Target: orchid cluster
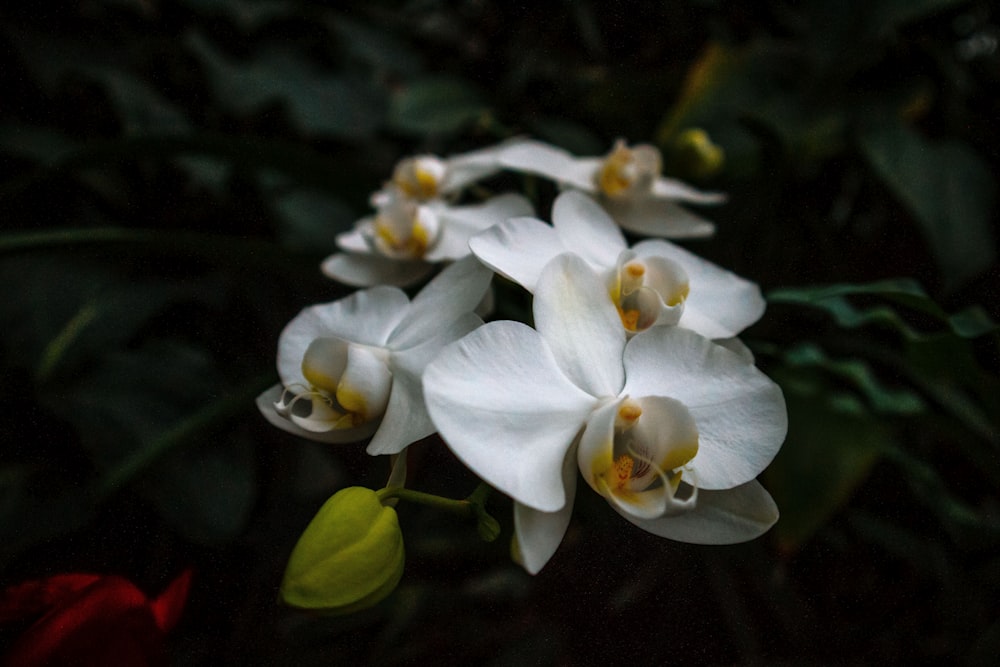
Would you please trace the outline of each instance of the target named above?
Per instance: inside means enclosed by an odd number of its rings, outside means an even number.
[[[680,205],[719,203],[725,198],[664,177],[657,148],[618,141],[604,157],[581,158],[536,140],[517,139],[447,159],[426,155],[402,160],[385,186],[371,197],[374,212],[337,239],[341,251],[323,261],[322,270],[330,277],[362,289],[345,299],[307,308],[287,325],[278,342],[279,384],[258,398],[258,407],[270,422],[297,435],[325,442],[367,442],[369,455],[398,454],[388,486],[377,493],[388,512],[397,498],[420,500],[425,494],[403,488],[406,446],[436,432],[455,455],[487,484],[514,499],[514,556],[529,573],[538,573],[556,552],[569,523],[580,477],[624,519],[653,534],[690,543],[721,544],[755,539],[777,521],[777,506],[756,479],[777,453],[787,430],[785,403],[779,387],[755,367],[753,356],[736,336],[762,316],[765,304],[758,286],[660,237],[629,245],[623,229],[646,236],[687,238],[712,234],[715,226]],[[469,205],[461,197],[474,183],[505,170],[553,180],[561,189],[552,207],[551,224],[536,217],[531,202],[519,194],[500,194]],[[479,316],[495,273],[532,294],[532,324],[504,320],[485,323]],[[478,493],[457,505],[481,521],[487,519]],[[411,300],[402,289],[430,276],[440,264],[445,267]],[[322,562],[304,536],[298,547],[311,553],[298,561]],[[298,582],[313,580],[299,571],[285,574]],[[306,532],[337,541],[320,527]],[[314,579],[333,585],[326,575]]]

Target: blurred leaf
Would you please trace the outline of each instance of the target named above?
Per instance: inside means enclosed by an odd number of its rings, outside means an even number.
[[[995,245],[991,224],[996,186],[990,167],[965,144],[953,141],[930,143],[902,124],[880,126],[863,133],[860,138],[862,152],[876,172],[910,210],[921,227],[931,252],[938,261],[947,283],[953,287],[979,274],[996,260]]]
[[[111,67],[90,67],[85,70],[86,74],[103,83],[123,123],[125,134],[137,135],[144,134],[182,134],[189,130],[190,126],[183,112],[146,82],[130,74]]]
[[[561,147],[577,155],[601,155],[607,152],[609,147],[599,136],[584,126],[572,121],[549,117],[537,119],[533,124],[533,134],[540,139]]]
[[[956,6],[968,3],[968,0],[880,0],[873,4],[875,23],[883,33],[908,22],[926,18]]]
[[[886,452],[888,458],[903,470],[912,490],[918,501],[926,507],[941,523],[960,547],[966,549],[974,549],[993,550],[1000,546],[1000,522],[992,512],[977,510],[953,494],[931,465],[915,457],[901,448],[892,447]]]
[[[260,27],[277,18],[284,18],[291,15],[298,9],[295,3],[279,0],[181,0],[183,4],[204,15],[223,15],[230,19],[236,26],[245,31],[251,31]]]
[[[135,349],[109,352],[93,370],[69,383],[45,391],[41,398],[53,411],[75,425],[98,468],[106,470],[136,450],[144,448],[206,403],[219,388],[219,376],[211,359],[201,350],[172,340],[152,340]]]
[[[15,288],[0,303],[0,313],[7,324],[3,339],[10,364],[33,367],[38,380],[45,382],[62,368],[73,368],[100,351],[116,348],[128,341],[149,318],[168,304],[185,296],[193,297],[194,293],[181,286],[145,280],[124,282],[94,266],[57,257],[32,256],[7,258],[0,262],[0,281]]]
[[[258,112],[268,103],[279,101],[285,104],[292,120],[303,130],[325,134],[357,142],[372,135],[380,123],[383,113],[381,100],[376,96],[374,89],[346,76],[318,72],[312,64],[288,52],[279,50],[264,50],[257,53],[252,61],[245,63],[235,62],[224,56],[200,34],[190,31],[184,40],[187,46],[205,66],[218,103],[241,117]]]
[[[881,324],[896,330],[910,340],[923,341],[947,332],[963,338],[971,338],[997,331],[998,327],[981,308],[973,307],[950,316],[932,299],[926,294],[916,281],[908,279],[894,279],[862,284],[838,284],[821,286],[777,289],[768,293],[767,298],[772,303],[800,304],[825,310],[832,315],[840,327],[855,328],[871,324]],[[914,328],[893,307],[882,305],[858,308],[848,300],[848,296],[879,296],[935,318],[945,326],[944,331],[925,333]]]
[[[80,148],[79,142],[59,132],[31,125],[0,124],[0,148],[6,153],[18,156],[39,163],[52,163],[74,152]]]
[[[170,340],[152,340],[136,349],[108,353],[101,364],[72,383],[46,391],[41,398],[52,411],[74,425],[102,477],[96,490],[98,499],[114,491],[155,465],[156,474],[149,476],[137,490],[153,500],[166,520],[190,540],[211,543],[229,540],[244,526],[256,492],[252,446],[233,437],[208,437],[220,424],[233,418],[234,413],[252,412],[252,398],[263,389],[264,383],[249,382],[246,391],[219,399],[221,380],[211,359],[201,350]]]
[[[809,343],[801,343],[786,351],[783,358],[789,366],[797,368],[807,368],[814,367],[824,370],[834,377],[849,383],[864,396],[873,411],[883,414],[910,415],[921,413],[925,408],[924,403],[918,395],[907,389],[892,389],[885,386],[878,380],[867,363],[858,359],[835,360],[829,358],[819,346]]]
[[[350,230],[357,216],[346,204],[319,191],[299,189],[277,198],[275,204],[282,226],[278,232],[284,246],[293,250],[312,253],[331,253],[337,250],[336,239],[337,235]]]
[[[181,450],[171,452],[155,465],[155,474],[146,475],[139,488],[142,493],[154,501],[163,519],[185,538],[201,544],[218,544],[230,541],[246,526],[256,498],[257,486],[253,443],[245,438],[229,436],[223,437],[202,438]]]
[[[427,77],[412,81],[395,93],[391,101],[389,121],[392,126],[400,130],[417,134],[455,133],[480,118],[488,109],[478,92],[469,84],[459,79],[444,77]]]
[[[782,514],[774,529],[781,550],[794,551],[824,525],[837,510],[847,503],[857,487],[866,477],[883,450],[890,444],[891,430],[887,424],[850,402],[840,402],[825,384],[802,384],[790,368],[772,374],[785,393],[789,419],[788,436],[777,456],[764,473],[765,481]]]
[[[334,33],[350,54],[377,70],[383,70],[408,76],[415,75],[424,68],[422,54],[410,48],[385,30],[373,27],[344,16],[337,16],[330,21]]]

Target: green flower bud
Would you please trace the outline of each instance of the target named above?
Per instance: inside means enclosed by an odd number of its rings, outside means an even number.
[[[279,593],[284,602],[294,607],[340,613],[348,613],[374,605],[394,590],[402,575],[404,564],[403,540],[395,509],[382,505],[374,490],[360,487],[349,487],[338,492],[324,504],[302,534],[289,559]]]
[[[670,148],[670,163],[671,171],[683,178],[705,179],[717,174],[721,169],[725,161],[725,152],[721,147],[713,143],[710,137],[704,130],[697,128],[690,128],[679,133]]]

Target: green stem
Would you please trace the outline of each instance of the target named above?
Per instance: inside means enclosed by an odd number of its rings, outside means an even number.
[[[381,502],[394,498],[428,506],[470,518],[475,516],[471,502],[467,499],[459,500],[450,499],[401,487],[386,487],[375,492]]]
[[[412,490],[399,486],[394,486],[381,489],[376,492],[378,498],[384,504],[388,501],[396,499],[417,503],[432,507],[465,517],[475,519],[480,537],[485,541],[490,542],[496,539],[500,532],[500,527],[497,521],[485,511],[485,502],[491,491],[490,487],[486,483],[481,483],[468,498],[461,500],[450,499],[430,494]]]

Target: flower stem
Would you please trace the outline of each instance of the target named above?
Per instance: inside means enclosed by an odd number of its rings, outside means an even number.
[[[376,495],[383,504],[394,499],[402,500],[432,507],[468,518],[475,518],[477,526],[477,532],[484,541],[493,541],[500,534],[500,527],[496,519],[486,512],[485,503],[491,491],[490,487],[486,483],[482,483],[465,499],[457,500],[417,491],[398,486],[391,486],[376,491]]]

